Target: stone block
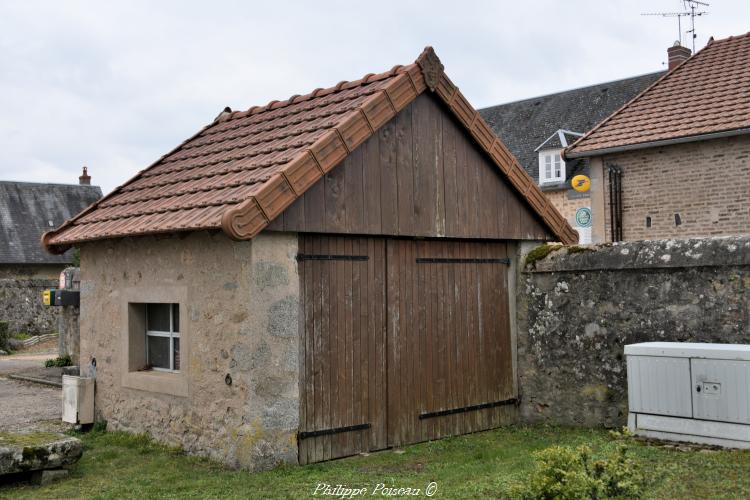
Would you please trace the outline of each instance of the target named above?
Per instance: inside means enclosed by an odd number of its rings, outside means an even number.
[[[55,433],[38,432],[28,433],[11,433],[1,432],[0,437],[0,475],[62,468],[76,463],[82,455],[83,447],[81,441],[75,438]]]

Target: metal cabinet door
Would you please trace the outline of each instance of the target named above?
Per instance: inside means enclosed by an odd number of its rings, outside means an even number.
[[[628,395],[630,412],[681,417],[692,417],[690,377],[690,363],[688,358],[681,358],[628,355],[627,361]]]
[[[750,423],[750,361],[698,359],[691,359],[693,407],[694,418],[746,424]]]

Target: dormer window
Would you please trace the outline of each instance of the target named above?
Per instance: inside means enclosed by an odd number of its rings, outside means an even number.
[[[547,150],[543,150],[539,152],[539,183],[543,184],[564,182],[565,178],[565,163],[561,157],[561,149],[551,149]]]

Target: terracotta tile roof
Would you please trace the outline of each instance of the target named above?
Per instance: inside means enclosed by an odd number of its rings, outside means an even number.
[[[750,128],[750,33],[744,35],[713,41],[686,61],[664,76],[565,150],[566,158],[590,156],[615,148],[629,147],[685,138],[698,138],[703,135]]]
[[[221,228],[233,239],[250,239],[265,227],[300,195],[426,89],[435,92],[464,125],[558,238],[565,242],[577,242],[577,234],[554,208],[489,127],[443,72],[443,66],[430,47],[411,65],[394,67],[385,73],[367,75],[359,80],[339,83],[335,86],[240,112],[225,111],[212,123],[84,212],[43,237],[43,244],[50,252],[63,251],[72,244],[99,239],[136,235]]]

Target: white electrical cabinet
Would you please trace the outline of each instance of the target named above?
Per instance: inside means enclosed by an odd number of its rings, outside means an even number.
[[[62,421],[75,424],[88,424],[94,422],[94,379],[92,378],[67,375],[62,375],[63,396]]]
[[[636,434],[655,438],[750,449],[750,345],[690,343],[649,342],[624,346],[627,364],[629,415],[628,422],[630,430]]]

